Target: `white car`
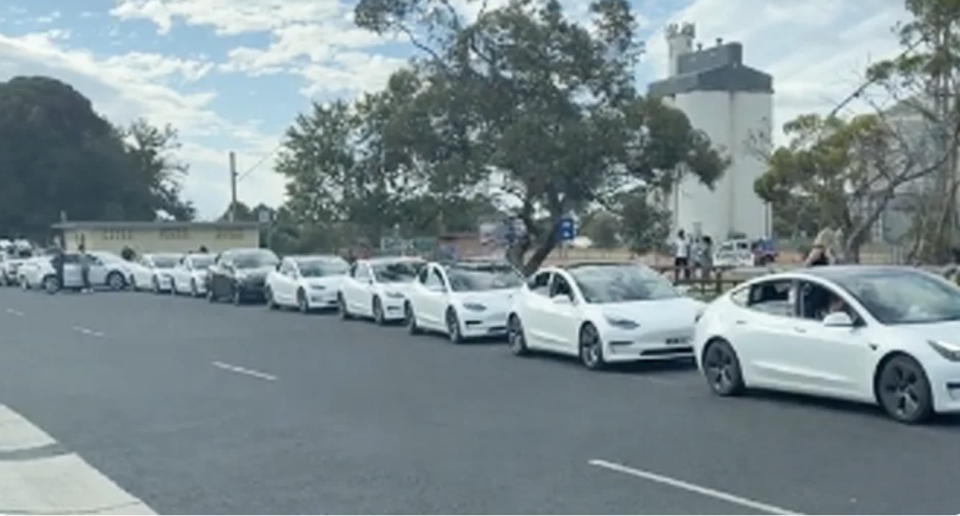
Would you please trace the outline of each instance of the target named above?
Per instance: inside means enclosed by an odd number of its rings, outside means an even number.
[[[610,363],[668,360],[693,357],[692,339],[696,317],[705,304],[684,296],[661,274],[642,264],[614,263],[583,263],[542,269],[533,275],[515,299],[508,323],[508,337],[513,354],[522,355],[532,351],[544,351],[579,357],[584,366],[591,369],[599,369]]]
[[[128,279],[131,273],[130,264],[119,255],[115,253],[107,251],[88,251],[88,255],[93,258],[89,272],[90,283],[95,287],[103,286],[115,291],[124,290],[129,284]]]
[[[130,285],[135,290],[150,290],[156,293],[173,292],[173,282],[172,271],[180,262],[183,254],[167,253],[148,253],[143,255],[133,264],[127,264],[130,271]]]
[[[337,295],[341,283],[349,269],[349,264],[343,258],[333,255],[305,255],[284,257],[275,269],[267,274],[264,294],[269,308],[293,307],[305,313],[320,309],[328,309],[337,307]]]
[[[52,293],[62,288],[74,289],[82,287],[82,278],[81,257],[80,253],[64,253],[64,270],[63,285],[60,285],[52,263],[52,256],[37,257],[26,262],[27,267],[20,278],[25,289],[41,288],[46,291]],[[119,258],[114,259],[110,253],[89,253],[91,261],[89,271],[89,278],[91,286],[95,288],[105,286],[113,290],[122,290],[126,284],[126,272]]]
[[[763,388],[857,401],[880,405],[892,418],[905,423],[921,422],[934,413],[960,413],[960,288],[938,276],[913,268],[852,266],[825,266],[771,275],[748,282],[715,300],[702,314],[696,326],[695,347],[699,367],[714,392],[722,396],[736,395],[748,388]]]
[[[44,276],[48,271],[52,272],[51,256],[38,256],[25,260],[19,265],[17,273],[18,274],[17,281],[23,290],[29,290],[37,288],[41,288]]]
[[[214,262],[216,255],[204,253],[192,253],[183,256],[179,263],[169,273],[173,279],[173,289],[175,294],[188,294],[194,297],[202,297],[206,295],[206,281],[207,271]]]
[[[508,313],[512,304],[512,298],[523,283],[523,278],[517,270],[509,264],[497,261],[465,260],[446,263],[431,262],[421,269],[418,279],[408,291],[404,311],[406,323],[411,334],[416,334],[424,330],[445,333],[453,343],[459,343],[471,338],[506,335]]]
[[[19,267],[25,262],[31,260],[35,256],[32,250],[28,249],[23,249],[19,250],[14,250],[5,255],[0,272],[0,281],[5,285],[16,285],[19,281]]]
[[[407,257],[391,257],[358,260],[351,266],[350,272],[341,284],[338,302],[341,316],[351,318],[355,316],[371,317],[380,325],[404,319],[404,305],[407,291],[412,287],[425,263],[422,259]]]

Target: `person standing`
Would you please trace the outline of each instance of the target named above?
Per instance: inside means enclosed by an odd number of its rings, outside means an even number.
[[[78,249],[80,254],[80,263],[82,287],[82,293],[92,293],[92,288],[89,277],[90,273],[90,268],[92,257],[86,252],[85,245],[81,244]]]
[[[700,264],[701,276],[705,281],[709,279],[713,270],[713,248],[712,239],[710,236],[704,235],[701,239],[701,244],[698,249],[699,253],[698,263]]]
[[[690,253],[691,247],[686,235],[685,231],[682,229],[678,231],[673,247],[674,267],[675,281],[679,281],[682,272],[684,279],[690,279],[690,271],[689,267],[690,261]]]
[[[813,243],[810,251],[804,261],[804,266],[808,267],[823,266],[833,264],[832,252],[832,248],[834,241],[834,234],[828,227],[819,232]]]
[[[56,279],[56,290],[48,293],[52,293],[58,292],[64,288],[64,272],[66,256],[62,247],[59,243],[56,243],[53,250],[53,255],[51,259],[51,264],[53,267]]]

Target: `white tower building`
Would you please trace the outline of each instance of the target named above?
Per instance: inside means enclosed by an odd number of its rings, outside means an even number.
[[[695,25],[686,23],[682,25],[672,24],[666,28],[666,37],[669,48],[669,77],[649,84],[649,94],[661,98],[683,111],[694,126],[708,135],[714,146],[731,159],[731,165],[712,190],[691,175],[686,175],[675,187],[668,201],[674,228],[711,236],[716,241],[722,241],[731,233],[744,233],[750,238],[770,237],[772,228],[771,208],[757,196],[754,190],[754,181],[765,172],[765,165],[758,155],[757,146],[769,148],[773,113],[773,80],[771,75],[743,65],[743,46],[739,43],[726,43],[718,39],[714,47],[694,49]]]

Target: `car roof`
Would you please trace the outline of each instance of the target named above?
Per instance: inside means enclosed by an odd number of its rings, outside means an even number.
[[[647,266],[639,262],[627,261],[590,261],[586,260],[584,261],[580,261],[568,263],[556,266],[556,268],[573,271],[577,269],[589,267],[615,267],[634,266],[645,267]]]
[[[362,259],[358,261],[370,264],[396,263],[397,262],[423,262],[424,258],[417,256],[386,256],[382,257],[378,257]]]
[[[433,262],[443,267],[463,267],[468,268],[476,266],[490,265],[507,266],[513,266],[508,261],[500,259],[490,259],[466,258],[465,259],[453,260],[445,260]]]
[[[283,258],[290,259],[296,261],[308,259],[313,260],[317,259],[328,260],[335,259],[344,260],[341,256],[334,254],[302,254],[298,255],[288,255]]]
[[[751,284],[761,281],[781,278],[786,279],[817,279],[829,282],[836,283],[844,279],[858,276],[884,274],[907,273],[926,273],[926,271],[908,266],[876,265],[829,265],[831,266],[808,267],[779,272],[750,279],[743,284]]]

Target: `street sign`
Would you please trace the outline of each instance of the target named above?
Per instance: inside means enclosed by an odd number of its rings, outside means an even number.
[[[559,235],[559,239],[564,242],[571,242],[576,236],[576,223],[572,216],[566,216],[560,220],[558,227]]]
[[[272,218],[271,215],[272,215],[270,211],[266,209],[261,209],[258,214],[258,219],[261,224],[265,224],[270,223]]]

